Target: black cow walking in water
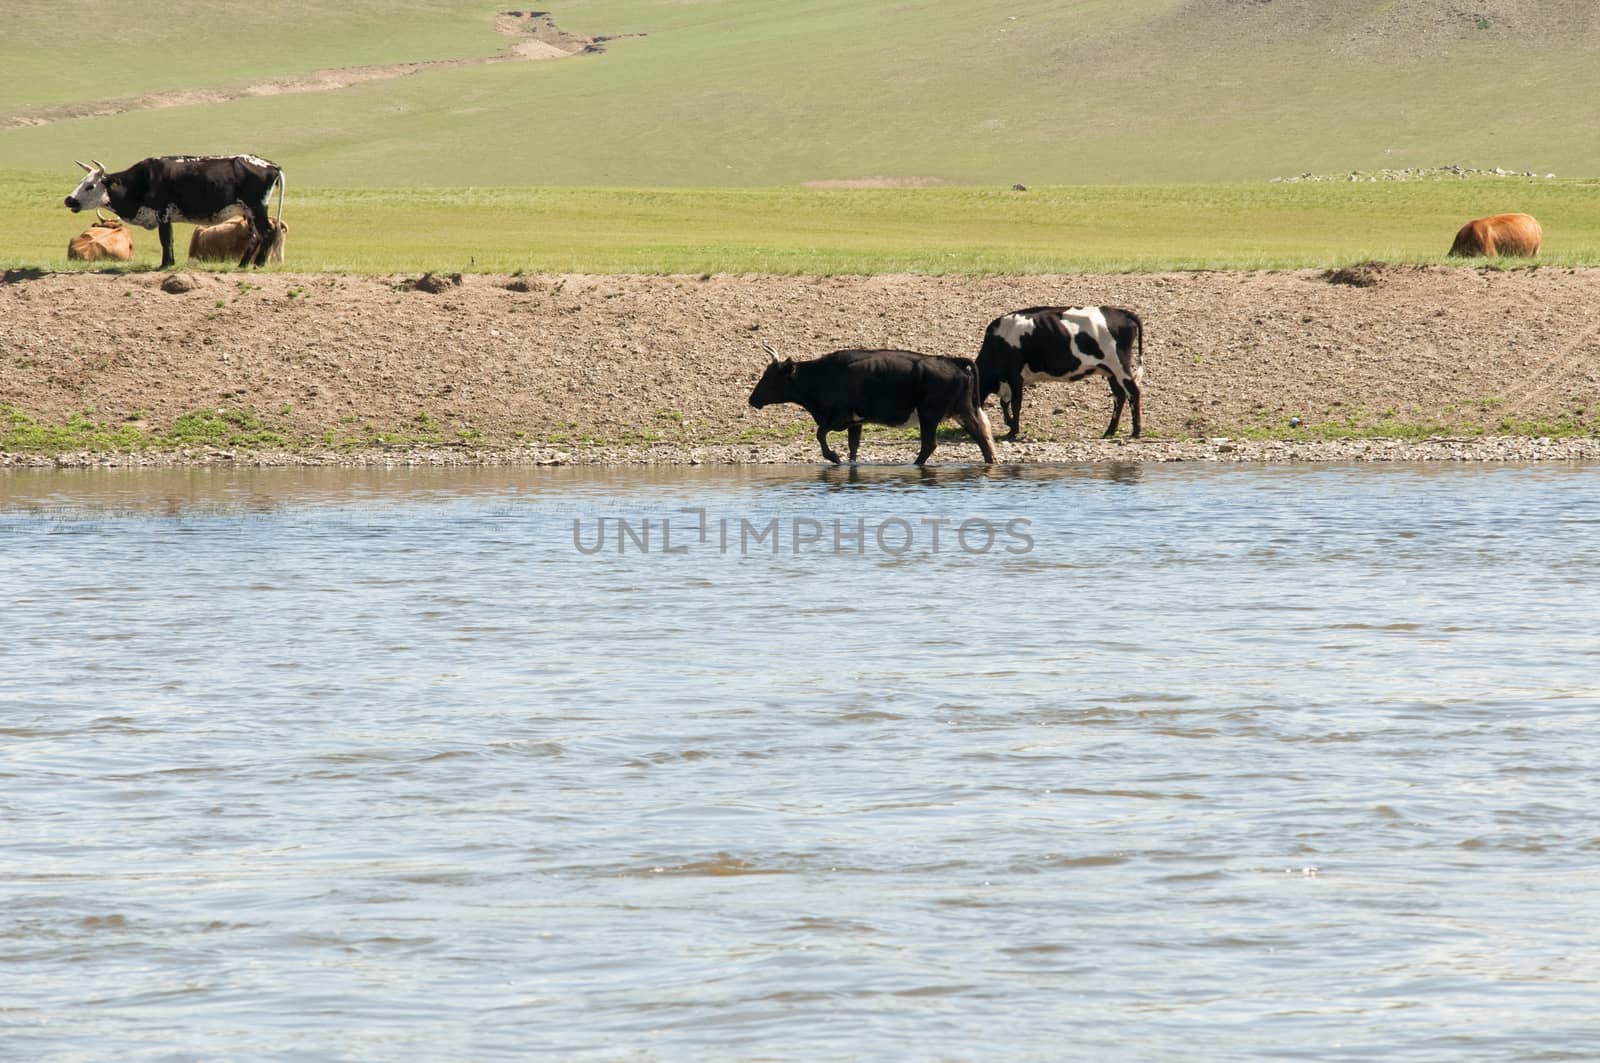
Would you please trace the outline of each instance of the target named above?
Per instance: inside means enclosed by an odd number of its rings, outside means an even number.
[[[87,174],[64,203],[75,212],[106,206],[128,222],[150,229],[159,228],[163,269],[175,266],[172,223],[213,224],[242,214],[249,219],[251,238],[238,265],[265,265],[276,229],[267,207],[274,186],[278,192],[278,223],[282,219],[284,180],[280,166],[253,155],[233,156],[168,156],[147,158],[122,171],[109,172],[96,160],[93,166],[77,163]]]
[[[915,464],[923,465],[935,447],[937,426],[945,418],[954,417],[976,438],[987,464],[997,461],[988,420],[978,407],[978,383],[975,363],[970,359],[897,350],[842,349],[809,361],[780,360],[774,348],[763,344],[772,359],[748,400],[756,408],[778,403],[797,403],[813,416],[817,426],[816,435],[825,459],[839,465],[841,457],[829,447],[826,437],[831,430],[847,430],[850,461],[855,462],[864,422],[897,426],[919,419],[921,445]]]

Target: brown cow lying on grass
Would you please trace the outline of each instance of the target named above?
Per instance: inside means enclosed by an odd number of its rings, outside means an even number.
[[[240,215],[217,224],[196,228],[192,234],[188,252],[191,261],[240,261],[253,236],[249,216]],[[267,257],[270,262],[283,263],[287,228],[287,222],[277,221],[275,235]]]
[[[67,252],[68,260],[95,261],[106,259],[129,262],[133,256],[133,244],[131,232],[121,219],[107,217],[97,210],[97,221],[87,230],[69,241]]]
[[[1532,257],[1538,254],[1542,236],[1541,226],[1533,217],[1519,212],[1482,217],[1468,222],[1458,231],[1449,254],[1458,257],[1496,257],[1502,255],[1522,257]]]

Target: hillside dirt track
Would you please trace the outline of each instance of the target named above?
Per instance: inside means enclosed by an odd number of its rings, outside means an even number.
[[[337,91],[372,82],[398,79],[424,71],[515,62],[549,60],[605,50],[603,42],[609,39],[565,32],[555,25],[547,12],[519,11],[498,12],[494,23],[497,33],[517,39],[504,54],[453,60],[426,60],[316,70],[300,76],[283,77],[230,87],[172,90],[119,99],[26,107],[8,114],[0,113],[0,129],[34,127],[88,117],[105,117],[139,111],[222,103],[248,98]],[[644,34],[622,34],[629,38]]]
[[[1600,411],[1600,269],[1373,266],[1335,283],[1324,271],[991,277],[583,276],[467,276],[435,293],[407,286],[417,278],[265,272],[182,273],[194,289],[169,293],[173,274],[11,271],[0,285],[0,403],[50,424],[83,412],[109,427],[131,421],[154,432],[196,409],[252,409],[265,426],[302,445],[332,436],[345,444],[388,432],[422,443],[461,440],[484,447],[644,445],[657,449],[722,446],[714,460],[759,460],[758,446],[783,442],[798,461],[815,458],[809,419],[797,406],[751,410],[746,399],[766,360],[763,341],[787,356],[811,357],[846,346],[880,346],[973,356],[988,320],[1005,310],[1048,304],[1105,303],[1133,308],[1145,320],[1145,426],[1149,444],[1234,435],[1251,426],[1369,422],[1389,411],[1396,424],[1437,424],[1444,432],[1498,431],[1503,421],[1595,424]],[[1103,432],[1112,402],[1103,380],[1030,386],[1022,415],[1025,441],[1091,440]],[[883,460],[909,459],[910,443],[884,439],[866,450]],[[976,449],[951,440],[933,460],[972,460]]]

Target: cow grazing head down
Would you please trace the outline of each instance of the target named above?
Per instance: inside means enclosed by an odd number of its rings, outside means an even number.
[[[97,210],[97,221],[87,230],[69,241],[67,252],[68,260],[85,261],[97,261],[105,259],[120,261],[131,261],[133,254],[133,243],[131,231],[120,219],[107,217]]]
[[[85,171],[85,176],[73,192],[64,199],[64,204],[74,212],[102,207],[107,204],[108,196],[106,173],[104,166],[97,161],[91,166],[75,160],[76,164]]]

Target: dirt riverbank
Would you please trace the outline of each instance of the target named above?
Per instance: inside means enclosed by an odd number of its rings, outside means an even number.
[[[417,288],[416,278],[294,273],[8,273],[0,285],[0,401],[13,428],[3,464],[254,462],[283,463],[726,462],[815,460],[809,418],[795,406],[751,410],[745,400],[766,359],[761,343],[800,358],[847,346],[881,346],[973,355],[987,321],[1007,309],[1055,303],[1107,303],[1136,309],[1146,322],[1145,440],[1100,442],[1111,400],[1100,380],[1029,388],[1021,442],[1003,447],[1005,460],[1367,460],[1409,456],[1477,460],[1594,457],[1600,415],[1600,270],[1373,267],[1331,275],[1322,271],[1006,277],[470,276]],[[40,455],[23,449],[19,416],[45,427],[76,423],[167,442],[157,453]],[[1375,432],[1393,439],[1256,441],[1254,435],[1288,432],[1290,418],[1300,418],[1300,433]],[[174,429],[203,410],[226,415],[214,438],[186,438]],[[864,458],[910,461],[908,440],[868,437]],[[974,461],[977,448],[952,436],[933,460]]]

